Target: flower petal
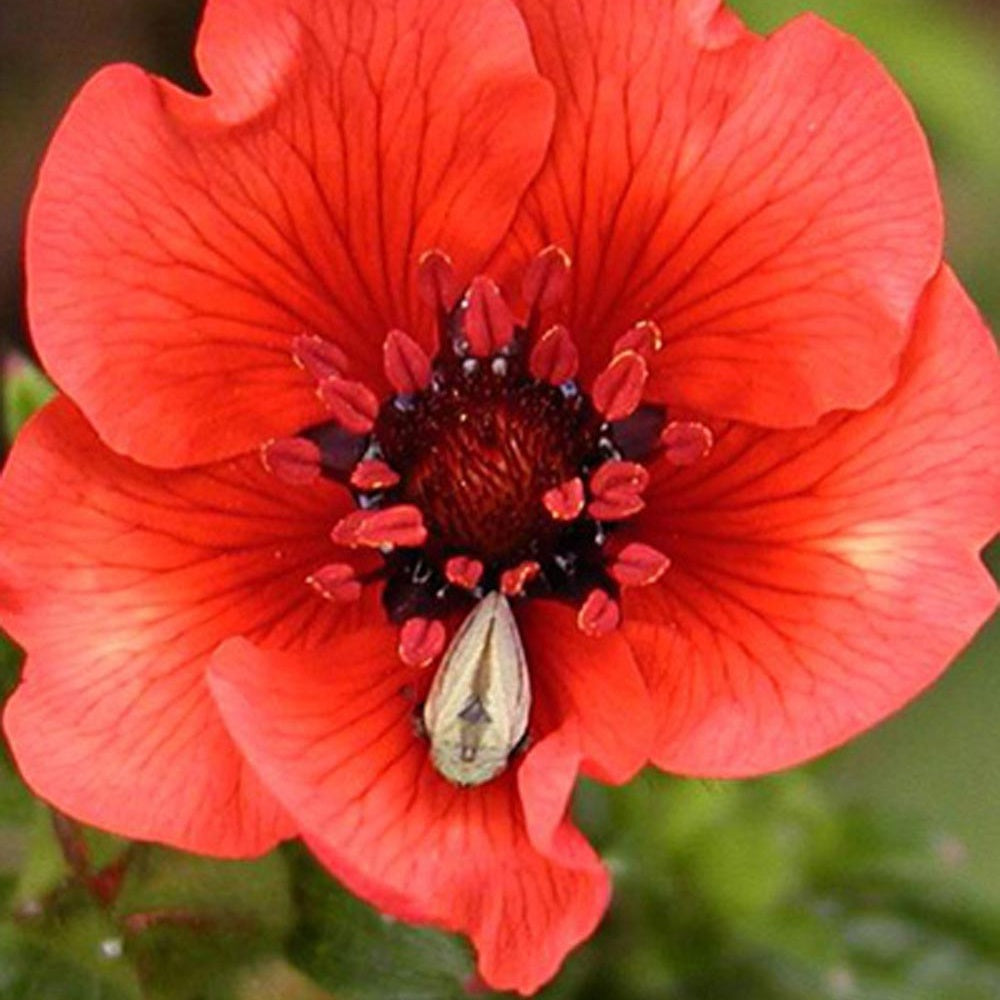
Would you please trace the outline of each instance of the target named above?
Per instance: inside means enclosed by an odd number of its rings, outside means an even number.
[[[596,639],[579,631],[574,610],[551,601],[526,601],[516,614],[528,657],[535,705],[531,732],[552,733],[571,721],[578,725],[584,772],[601,780],[618,784],[629,780],[649,758],[653,723],[648,691],[628,646],[618,631]]]
[[[909,105],[879,65],[858,44],[812,16],[801,18],[765,41],[745,31],[712,0],[637,0],[623,9],[607,0],[519,0],[542,72],[555,83],[559,102],[550,158],[527,194],[498,269],[509,287],[532,253],[551,243],[565,248],[573,259],[573,293],[564,320],[581,348],[582,374],[591,379],[610,359],[613,343],[637,321],[654,320],[664,332],[664,347],[652,361],[647,398],[769,426],[806,426],[831,409],[867,406],[891,386],[918,297],[940,263],[942,228],[939,198],[927,145]]]
[[[608,901],[608,879],[591,849],[581,850],[582,837],[562,819],[550,845],[571,851],[564,859],[543,856],[528,842],[513,769],[487,785],[462,789],[448,783],[431,766],[426,745],[414,732],[415,688],[428,674],[402,665],[395,654],[395,636],[388,628],[353,634],[331,648],[300,656],[266,653],[239,639],[224,644],[214,656],[209,679],[224,718],[251,764],[293,816],[326,865],[353,890],[394,915],[467,933],[477,947],[481,976],[496,988],[531,992],[553,975],[569,949],[592,932]],[[555,754],[556,783],[565,784],[566,754]]]
[[[838,745],[897,709],[934,681],[998,604],[996,587],[976,554],[1000,522],[1000,364],[994,343],[952,274],[945,269],[929,288],[896,389],[872,409],[860,414],[831,414],[812,430],[771,432],[733,426],[723,431],[709,457],[684,470],[662,463],[654,470],[649,503],[634,530],[669,553],[673,565],[657,585],[624,594],[628,637],[651,686],[658,711],[656,762],[668,770],[704,775],[749,775],[789,766]]]
[[[6,707],[4,725],[22,775],[38,794],[81,820],[132,837],[160,841],[198,852],[235,856],[264,851],[294,828],[239,755],[222,725],[203,680],[207,656],[223,638],[243,633],[293,648],[355,624],[364,615],[361,607],[334,605],[314,594],[304,581],[333,551],[326,534],[331,520],[351,503],[345,491],[326,483],[294,488],[265,473],[257,456],[185,472],[154,472],[106,450],[69,402],[60,397],[28,425],[13,450],[0,487],[0,622],[29,653],[24,680]]]
[[[542,160],[551,125],[551,88],[537,76],[522,22],[509,0],[392,0],[320,5],[302,0],[211,0],[198,45],[198,61],[213,95],[196,98],[131,66],[108,67],[88,84],[66,116],[43,165],[28,232],[29,306],[35,340],[47,368],[115,449],[151,465],[173,466],[205,462],[239,453],[266,439],[287,436],[323,414],[309,377],[292,363],[292,341],[302,334],[318,335],[341,347],[350,360],[346,378],[380,379],[383,337],[394,326],[419,334],[426,311],[417,308],[416,273],[419,254],[434,247],[447,251],[465,281],[478,271],[509,223],[520,193]],[[153,433],[160,421],[170,419],[171,434]]]

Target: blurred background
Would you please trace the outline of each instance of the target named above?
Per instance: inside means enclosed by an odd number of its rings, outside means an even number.
[[[752,783],[711,785],[646,775],[623,791],[584,786],[576,803],[580,822],[610,860],[616,876],[616,901],[599,935],[576,954],[544,996],[719,1000],[998,1000],[1000,996],[1000,622],[993,621],[957,665],[924,698],[874,732],[805,770]],[[356,997],[460,997],[471,966],[465,947],[450,938],[388,923],[335,888],[295,847],[253,864],[225,864],[122,843],[56,818],[29,798],[5,760],[0,781],[0,999],[161,998],[165,1000]],[[996,331],[1000,325],[1000,4],[987,0],[739,0],[733,4],[754,26],[767,31],[803,10],[815,10],[858,37],[878,54],[912,99],[930,135],[942,180],[949,222],[948,255]],[[95,69],[111,61],[130,60],[194,89],[198,86],[190,55],[201,0],[0,0],[0,353],[31,353],[24,323],[20,243],[26,204],[44,146],[72,95]],[[7,435],[45,388],[16,365],[17,392],[7,391]],[[16,653],[0,649],[4,690],[15,681]],[[1000,566],[996,545],[987,558]]]

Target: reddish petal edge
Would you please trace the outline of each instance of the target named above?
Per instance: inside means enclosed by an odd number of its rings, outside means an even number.
[[[734,425],[722,431],[710,456],[687,470],[654,467],[649,506],[633,527],[639,536],[663,546],[673,563],[658,585],[625,594],[625,631],[652,691],[659,719],[654,761],[669,771],[707,776],[745,776],[788,767],[837,746],[901,708],[937,678],[999,604],[997,587],[977,555],[1000,524],[1000,362],[994,340],[951,271],[944,267],[925,295],[896,388],[866,412],[828,415],[815,429],[775,433]]]
[[[395,655],[395,640],[380,631],[356,633],[340,644],[299,657],[262,651],[244,640],[230,640],[215,652],[208,682],[231,733],[257,773],[289,811],[322,861],[353,890],[393,915],[468,934],[476,947],[481,976],[495,988],[530,993],[555,974],[567,951],[592,933],[608,902],[611,883],[595,855],[563,817],[545,816],[538,825],[553,852],[546,857],[527,838],[514,769],[487,785],[463,790],[449,784],[430,766],[426,746],[413,731],[414,684],[426,683],[426,673],[404,667]],[[557,773],[555,784],[565,789],[576,758],[572,750],[543,738],[538,744]],[[570,850],[567,866],[554,859],[564,849]]]
[[[310,335],[336,346],[349,362],[345,377],[380,381],[380,349],[387,330],[399,327],[431,343],[432,314],[418,303],[416,267],[423,251],[446,250],[464,282],[479,270],[509,225],[519,195],[543,160],[554,114],[551,86],[537,75],[523,23],[507,0],[365,0],[335,7],[302,0],[209,0],[197,44],[197,59],[212,94],[196,97],[129,64],[106,67],[85,86],[69,109],[47,152],[29,214],[26,245],[29,311],[33,337],[47,369],[114,449],[153,466],[178,467],[235,456],[269,439],[290,436],[323,416],[311,379],[291,359],[296,338]]]
[[[0,483],[0,623],[29,653],[22,682],[5,707],[4,727],[21,774],[37,794],[82,821],[134,838],[158,841],[201,853],[235,857],[261,853],[296,829],[244,762],[225,729],[204,682],[205,663],[219,640],[243,633],[287,647],[327,638],[362,621],[372,602],[333,607],[306,587],[305,577],[329,558],[328,520],[351,503],[346,491],[327,483],[294,487],[265,472],[257,456],[184,471],[159,471],[140,466],[109,451],[66,398],[58,398],[32,418],[16,441]]]

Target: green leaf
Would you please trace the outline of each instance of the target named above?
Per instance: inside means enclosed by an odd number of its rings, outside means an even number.
[[[299,921],[290,940],[288,952],[290,960],[340,1000],[376,997],[380,1000],[468,1000],[464,984],[474,971],[467,947],[457,938],[437,931],[410,926],[384,917],[342,888],[299,845],[291,845],[285,850],[291,861]]]
[[[11,352],[2,362],[2,387],[3,431],[8,442],[12,440],[28,418],[54,395],[55,388],[42,372],[22,355]]]

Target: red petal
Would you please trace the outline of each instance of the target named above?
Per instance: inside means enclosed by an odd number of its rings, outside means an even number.
[[[538,246],[564,245],[574,262],[573,294],[564,320],[585,350],[581,374],[593,379],[617,337],[639,320],[654,319],[665,333],[665,346],[652,363],[647,398],[707,413],[775,426],[806,425],[831,409],[867,406],[891,386],[919,294],[940,263],[942,227],[939,197],[927,145],[909,105],[876,61],[855,42],[809,15],[764,40],[740,29],[734,17],[722,17],[718,0],[669,0],[621,6],[601,0],[515,0],[525,17],[541,71],[555,83],[559,99],[551,154],[524,200],[504,256],[494,270],[513,283]]]
[[[386,377],[396,392],[405,395],[411,395],[421,391],[429,384],[431,376],[431,362],[426,352],[416,341],[403,331],[393,329],[387,334],[383,347],[383,363]]]
[[[418,303],[416,260],[425,249],[446,248],[462,284],[481,270],[544,155],[552,121],[551,87],[538,77],[522,21],[507,0],[399,0],[388,5],[367,0],[331,10],[304,0],[212,0],[206,9],[196,57],[210,96],[191,96],[130,66],[111,67],[93,79],[73,105],[49,150],[31,212],[28,237],[29,301],[34,336],[47,366],[115,449],[154,465],[183,465],[240,453],[323,417],[307,378],[291,361],[294,340],[307,333],[341,347],[350,362],[346,377],[367,379],[379,369],[381,337],[390,328],[405,328],[432,344],[431,313]]]
[[[995,533],[1000,515],[1000,363],[988,332],[949,271],[944,271],[927,293],[896,389],[865,413],[831,415],[811,430],[771,433],[734,425],[718,437],[711,455],[691,469],[676,470],[663,463],[655,470],[646,511],[634,524],[634,534],[662,546],[672,559],[671,571],[658,585],[625,594],[625,628],[654,692],[660,718],[655,760],[666,769],[701,775],[749,775],[789,766],[836,746],[900,708],[938,676],[998,603],[995,586],[976,552]]]
[[[605,782],[622,783],[630,779],[648,759],[653,731],[653,719],[648,692],[627,644],[619,631],[599,638],[583,635],[578,629],[574,610],[551,601],[528,601],[518,606],[517,616],[531,672],[534,698],[531,733],[544,735],[561,729],[572,722],[578,729],[584,772]],[[526,807],[530,817],[535,809]]]
[[[554,974],[569,949],[592,932],[607,902],[608,881],[592,851],[581,852],[578,833],[567,865],[534,849],[526,833],[513,771],[479,788],[460,789],[447,783],[429,764],[426,743],[414,734],[412,701],[403,692],[416,675],[397,661],[393,640],[381,631],[353,635],[333,648],[303,657],[261,652],[243,641],[228,642],[216,655],[210,681],[226,722],[252,764],[295,818],[335,875],[383,909],[407,919],[432,923],[468,934],[476,945],[481,975],[495,988],[532,992]],[[555,850],[573,838],[553,831],[548,844]],[[573,763],[565,757],[554,763],[564,769]],[[560,818],[560,830],[572,829]]]
[[[469,291],[464,321],[464,328],[471,354],[476,357],[489,357],[498,353],[510,342],[514,331],[514,318],[497,285],[488,278],[477,276],[473,281]]]
[[[351,503],[345,490],[323,481],[308,490],[289,488],[263,470],[257,456],[183,472],[157,472],[118,457],[104,447],[70,404],[60,398],[30,423],[12,450],[0,489],[0,600],[3,625],[29,653],[24,682],[7,705],[3,722],[22,775],[40,796],[85,822],[134,838],[156,840],[197,852],[236,856],[261,853],[294,829],[229,740],[203,682],[205,663],[216,645],[230,635],[249,635],[294,648],[352,626],[367,610],[361,605],[342,610],[310,597],[304,578],[329,555],[325,526]]]
[[[556,325],[549,329],[536,343],[532,349],[529,360],[529,367],[532,374],[536,378],[556,385],[574,378],[578,371],[579,359],[577,348],[569,332],[564,326]]]
[[[367,386],[359,382],[354,382],[332,375],[320,384],[319,395],[335,421],[346,430],[356,434],[365,434],[371,431],[379,412],[379,400]]]
[[[609,421],[621,420],[631,415],[641,402],[649,371],[645,359],[633,350],[627,350],[615,356],[610,364],[595,379],[592,392],[592,400],[597,410]]]

